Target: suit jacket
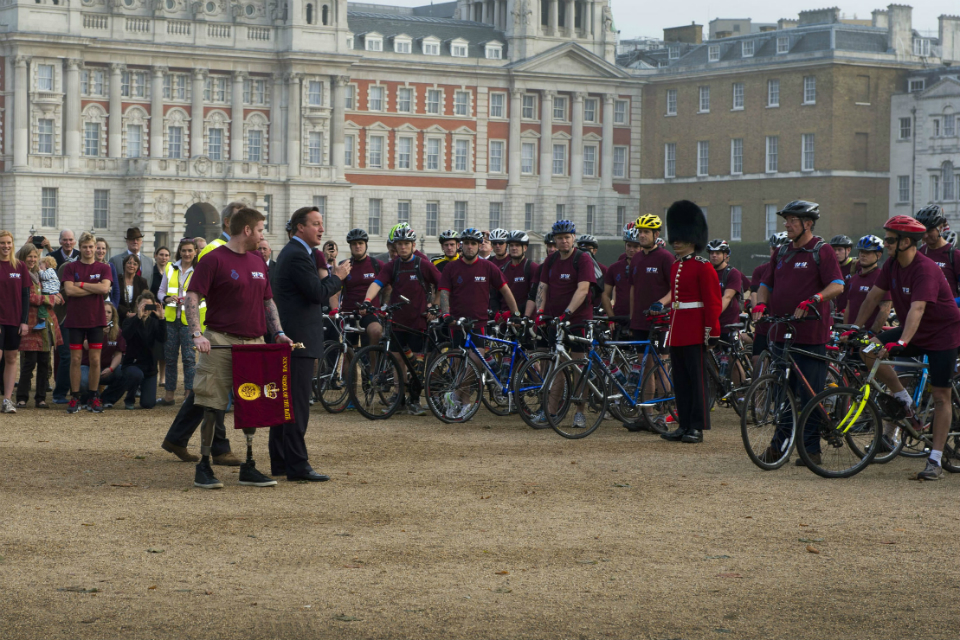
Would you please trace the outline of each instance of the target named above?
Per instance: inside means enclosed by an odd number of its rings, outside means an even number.
[[[140,269],[140,275],[148,280],[151,279],[154,267],[154,262],[152,258],[141,251],[140,258],[141,262]],[[124,251],[119,254],[110,258],[109,262],[114,266],[118,275],[123,273],[123,261],[129,253]]]
[[[324,345],[324,317],[322,306],[332,295],[341,289],[342,284],[339,278],[333,275],[321,280],[316,267],[313,255],[309,253],[299,241],[294,239],[289,242],[280,253],[275,265],[271,268],[273,295],[279,314],[281,324],[287,336],[295,342],[302,342],[306,348],[292,351],[295,357],[318,358],[322,356]]]
[[[48,254],[53,256],[57,264],[57,270],[67,261],[64,257],[63,252],[60,247],[59,247]],[[75,249],[71,252],[70,258],[75,259],[79,259],[80,255],[79,250]]]

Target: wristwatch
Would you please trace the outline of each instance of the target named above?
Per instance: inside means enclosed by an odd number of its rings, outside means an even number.
[[[195,339],[195,338],[202,337],[202,332],[198,331],[191,333],[191,337]]]

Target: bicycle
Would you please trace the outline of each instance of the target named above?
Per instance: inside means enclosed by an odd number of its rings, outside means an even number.
[[[359,327],[348,323],[358,319],[359,315],[353,312],[337,313],[329,319],[338,335],[338,339],[329,343],[325,348],[319,362],[317,376],[314,381],[314,396],[329,413],[336,414],[343,412],[349,405],[350,397],[345,372],[347,365],[354,357],[353,341],[347,340],[348,335],[359,335],[362,331]]]
[[[745,323],[729,324],[722,327],[732,335],[730,342],[720,340],[716,348],[708,349],[707,370],[708,406],[712,407],[715,402],[732,407],[739,417],[742,411],[743,398],[752,381],[753,371],[751,353],[744,348],[740,333],[745,327]],[[732,371],[738,367],[741,373],[742,379],[739,385],[733,384]]]

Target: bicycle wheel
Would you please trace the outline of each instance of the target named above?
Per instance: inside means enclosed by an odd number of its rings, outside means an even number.
[[[672,380],[669,376],[669,371],[665,371],[656,365],[655,361],[651,360],[650,366],[644,375],[637,398],[642,418],[649,430],[659,434],[665,433],[678,424],[678,415],[676,407],[675,393]]]
[[[404,383],[399,366],[390,353],[381,345],[369,345],[356,352],[348,370],[347,384],[351,401],[360,414],[371,420],[386,419],[392,416],[401,406],[404,396]]]
[[[354,356],[352,348],[347,344],[334,343],[327,346],[319,363],[318,375],[315,384],[315,395],[327,412],[334,414],[342,413],[350,403],[349,391],[345,379],[348,372],[348,364]]]
[[[943,452],[941,460],[941,465],[944,470],[951,473],[960,473],[960,434],[954,433],[948,436]],[[951,426],[952,431],[956,430],[956,426]]]
[[[434,359],[428,370],[425,383],[425,392],[428,406],[436,418],[446,423],[462,423],[472,418],[478,410],[481,402],[481,375],[478,367],[463,350],[452,350]]]
[[[551,427],[543,414],[542,392],[546,378],[552,373],[554,362],[552,353],[543,352],[532,355],[515,371],[512,383],[512,389],[515,405],[522,420],[530,427],[534,429],[547,429]]]
[[[591,367],[586,359],[578,359],[565,362],[559,365],[546,380],[543,393],[547,406],[546,415],[551,427],[561,436],[572,439],[578,439],[590,435],[601,423],[608,406],[608,385],[605,375],[595,366]]]
[[[484,406],[495,415],[503,417],[511,413],[511,401],[509,387],[505,393],[499,379],[493,377],[490,372],[483,370],[483,376],[485,381],[481,399]],[[494,359],[493,369],[498,375],[502,374],[503,358],[509,354],[505,349],[492,349],[487,353]]]
[[[756,379],[748,389],[744,397],[741,416],[741,437],[750,460],[762,470],[776,470],[788,462],[795,442],[797,418],[797,410],[795,398],[789,388],[782,384],[779,376],[768,374]]]
[[[848,387],[827,388],[812,398],[801,414],[797,424],[797,433],[803,434],[804,446],[798,446],[798,453],[811,471],[825,478],[842,478],[851,477],[869,465],[877,452],[882,431],[882,422],[880,410],[872,399],[865,397],[859,389]],[[819,462],[808,449],[812,442],[806,442],[808,432],[817,434],[820,451]]]

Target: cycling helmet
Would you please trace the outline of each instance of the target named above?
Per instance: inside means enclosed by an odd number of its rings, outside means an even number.
[[[656,246],[660,248],[666,248],[666,241],[662,238],[657,238],[656,242]]]
[[[771,248],[777,248],[784,245],[788,243],[789,241],[788,235],[784,232],[779,232],[770,236],[769,243]]]
[[[484,239],[481,231],[475,228],[466,228],[460,235],[461,241],[471,240],[478,243],[482,244]]]
[[[730,254],[731,250],[729,244],[726,240],[720,239],[714,239],[707,243],[706,248],[707,252],[717,251],[721,251]]]
[[[551,231],[553,236],[561,234],[576,234],[576,227],[574,222],[569,220],[559,220],[553,223]]]
[[[941,207],[935,203],[922,208],[915,214],[915,219],[926,227],[928,230],[946,223],[946,218]]]
[[[946,242],[955,248],[957,244],[958,236],[956,231],[947,230],[942,233],[941,237],[944,239],[945,243]]]
[[[456,240],[459,242],[460,238],[460,234],[455,230],[449,229],[444,231],[439,234],[439,241],[441,244],[449,240]]]
[[[884,229],[895,233],[899,237],[904,237],[919,241],[926,232],[926,227],[915,219],[909,216],[903,215],[898,215],[889,219],[884,225]]]
[[[643,229],[649,229],[658,230],[662,229],[662,222],[659,216],[652,214],[642,214],[634,223],[636,228]]]
[[[576,241],[578,248],[582,248],[586,246],[592,247],[597,249],[599,248],[599,244],[596,237],[592,235],[588,234],[584,234],[579,236]]]
[[[553,233],[551,232],[546,232],[548,233],[544,234],[543,240],[544,244],[549,245],[554,245],[556,244],[554,239],[553,238]]]
[[[393,226],[390,230],[388,234],[388,243],[392,243],[395,242],[395,237],[397,232],[402,229],[410,229],[410,224],[403,222],[405,223],[399,223]]]
[[[492,242],[506,242],[508,235],[508,231],[502,228],[498,228],[491,231],[489,235],[489,240]]]
[[[529,235],[525,231],[521,230],[513,230],[508,233],[506,239],[507,243],[512,243],[524,245],[524,246],[529,245]]]
[[[369,241],[369,237],[366,231],[362,229],[358,228],[354,228],[347,233],[346,239],[347,243],[355,241],[362,241],[367,242]]]
[[[629,228],[624,228],[623,235],[623,241],[633,243],[639,243],[639,231],[634,227],[628,224]]]
[[[398,228],[394,230],[392,240],[393,242],[406,241],[415,242],[417,239],[416,233],[408,224],[404,223]]]
[[[857,242],[857,249],[860,251],[883,251],[883,243],[882,239],[874,235],[865,235]]]
[[[815,220],[820,218],[819,204],[817,203],[801,200],[796,200],[785,205],[783,209],[776,213],[782,217],[793,216],[801,218],[807,218]]]
[[[852,247],[854,243],[853,243],[852,239],[845,235],[835,235],[829,242],[830,245],[834,247]]]

